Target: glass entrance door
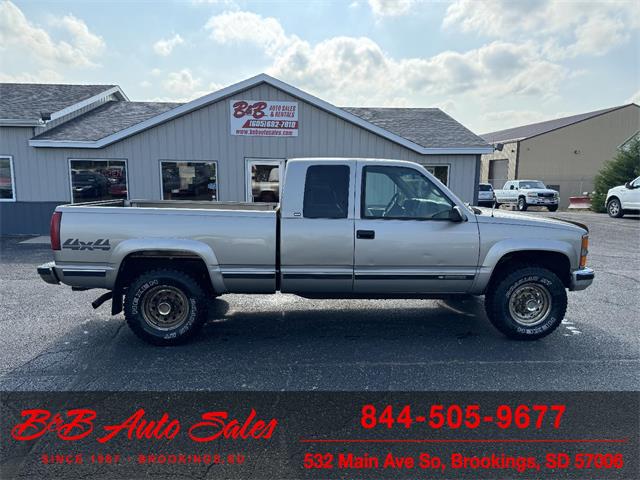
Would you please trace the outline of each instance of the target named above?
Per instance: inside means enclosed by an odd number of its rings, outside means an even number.
[[[282,183],[284,166],[284,159],[246,159],[246,202],[278,203],[280,200],[280,187]]]

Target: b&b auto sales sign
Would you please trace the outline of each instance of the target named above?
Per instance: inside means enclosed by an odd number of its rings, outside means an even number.
[[[231,135],[244,136],[271,136],[294,137],[298,136],[298,102],[252,100],[234,99],[230,101],[230,129]]]

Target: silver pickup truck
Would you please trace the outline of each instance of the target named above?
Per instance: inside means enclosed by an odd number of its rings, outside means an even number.
[[[487,315],[496,328],[511,338],[531,340],[546,336],[561,323],[567,306],[567,290],[581,290],[591,285],[595,272],[586,266],[588,231],[583,225],[469,208],[419,164],[404,161],[335,158],[288,160],[280,204],[118,200],[56,207],[51,224],[51,242],[55,260],[37,268],[46,283],[70,285],[74,290],[103,289],[109,290],[93,303],[94,309],[111,298],[113,315],[124,310],[127,323],[138,336],[154,344],[177,344],[191,337],[206,320],[210,299],[228,293],[266,294],[280,291],[310,298],[440,298],[455,295],[484,295]]]

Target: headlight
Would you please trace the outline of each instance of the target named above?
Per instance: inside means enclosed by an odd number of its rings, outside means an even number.
[[[554,194],[554,198],[559,198],[559,195],[556,191]]]
[[[527,196],[530,197],[535,197],[539,196],[536,194],[538,193],[531,192],[527,193]]]

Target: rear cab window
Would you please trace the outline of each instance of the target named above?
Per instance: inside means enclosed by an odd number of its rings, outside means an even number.
[[[308,168],[306,174],[303,207],[303,217],[308,218],[318,218],[339,219],[348,217],[350,168],[346,165],[315,165]]]

